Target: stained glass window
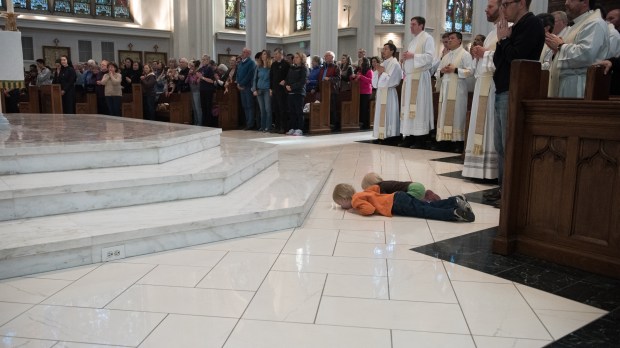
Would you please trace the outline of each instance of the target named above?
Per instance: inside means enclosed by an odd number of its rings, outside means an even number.
[[[405,0],[382,0],[381,21],[382,24],[404,24],[405,14]]]
[[[296,7],[295,8],[295,31],[311,30],[311,0],[295,0]]]
[[[246,0],[226,0],[225,7],[225,28],[243,29],[242,30],[246,28]]]
[[[473,0],[448,0],[447,3],[445,28],[446,32],[451,32],[456,31],[466,33],[471,33],[472,29],[472,22]]]
[[[131,20],[131,13],[129,5],[129,0],[55,0],[51,1],[47,0],[8,0],[14,2],[14,8],[20,12],[26,12],[31,11],[39,13],[43,12],[54,15],[69,16],[75,15],[86,16],[103,19],[108,19]],[[1,5],[7,0],[2,0]]]
[[[89,0],[74,0],[74,12],[75,14],[84,15],[90,15],[91,13],[91,1]]]
[[[71,2],[69,1],[60,1],[56,0],[55,2],[54,0],[54,12],[58,12],[71,13],[72,9]]]

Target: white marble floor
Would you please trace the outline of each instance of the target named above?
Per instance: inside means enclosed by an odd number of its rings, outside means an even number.
[[[340,209],[331,202],[331,191],[336,183],[348,182],[358,187],[363,174],[375,170],[385,178],[418,181],[442,196],[478,191],[487,187],[438,174],[459,170],[462,166],[428,160],[449,154],[358,143],[354,141],[369,139],[369,133],[360,133],[310,137],[272,137],[255,132],[231,131],[221,135],[280,144],[282,152],[293,154],[306,147],[340,151],[330,178],[301,227],[105,263],[0,281],[0,347],[339,347],[541,347],[602,316],[604,311],[521,285],[414,252],[410,248],[496,226],[499,210],[472,203],[477,219],[471,224],[448,223],[409,218],[362,217]]]

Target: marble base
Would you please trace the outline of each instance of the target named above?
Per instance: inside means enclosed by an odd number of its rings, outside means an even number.
[[[38,173],[0,176],[0,221],[52,215],[143,204],[212,196],[225,194],[277,161],[278,157],[275,145],[227,139],[221,141],[221,146],[160,164],[47,173]]]
[[[220,240],[300,226],[329,175],[333,158],[326,158],[317,153],[315,157],[307,156],[301,159],[291,155],[281,154],[279,163],[271,166],[225,195],[127,207],[0,222],[0,238],[3,242],[0,248],[0,279],[92,263],[101,261],[101,248],[124,245],[126,257],[200,244]]]
[[[5,115],[10,125],[8,129],[3,130],[0,139],[0,175],[11,174],[48,172],[165,163],[171,160],[202,151],[219,145],[221,129],[200,127],[97,115],[10,114]]]

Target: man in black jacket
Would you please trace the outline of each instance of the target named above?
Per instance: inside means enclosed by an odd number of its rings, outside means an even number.
[[[517,59],[534,60],[539,60],[545,40],[544,28],[541,21],[528,10],[532,0],[502,0],[500,11],[500,19],[497,26],[497,32],[498,40],[493,59],[496,70],[493,77],[496,86],[495,109],[495,123],[494,140],[499,162],[499,190],[484,197],[490,200],[498,200],[495,207],[499,208],[499,201],[503,182],[504,159],[507,133],[506,129],[508,116],[510,73],[512,61]],[[515,24],[509,27],[509,22]]]
[[[287,112],[287,92],[285,88],[285,81],[290,65],[283,57],[283,53],[281,48],[274,49],[274,58],[270,70],[270,92],[272,96],[272,109],[275,115],[275,121],[276,127],[274,127],[272,132],[284,134],[288,125]]]

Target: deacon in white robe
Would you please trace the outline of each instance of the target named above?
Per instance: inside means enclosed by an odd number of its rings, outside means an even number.
[[[407,50],[402,54],[403,58],[403,68],[405,75],[401,95],[401,117],[400,132],[405,136],[419,136],[428,135],[434,127],[434,119],[430,70],[433,62],[435,49],[433,38],[424,31],[425,21],[424,17],[414,17],[411,21],[410,26],[413,38],[409,44]]]
[[[494,115],[495,103],[495,85],[493,79],[495,68],[493,61],[493,56],[498,38],[497,33],[497,26],[487,36],[482,47],[478,47],[473,50],[474,59],[473,70],[476,81],[472,103],[462,176],[467,177],[485,179],[494,179],[498,177],[498,158],[494,143],[494,129],[495,119]],[[487,9],[487,20],[496,23],[499,17],[499,2],[495,0],[490,0]]]
[[[563,38],[550,34],[546,34],[546,44],[556,52],[555,56],[551,64],[549,93],[549,97],[562,97],[583,98],[585,89],[586,75],[588,67],[598,61],[608,58],[609,46],[609,33],[607,24],[602,18],[599,10],[589,11],[587,2],[577,4],[582,7],[567,10],[569,17],[575,16],[574,23]]]
[[[396,88],[400,83],[402,79],[402,70],[398,61],[394,56],[396,52],[395,44],[389,43],[384,45],[382,52],[384,60],[381,65],[377,70],[378,75],[376,87],[377,88],[375,110],[373,129],[373,137],[379,139],[383,139],[396,136],[400,136],[400,122],[398,96]]]
[[[449,40],[450,52],[443,57],[439,67],[438,74],[442,74],[442,82],[439,100],[439,113],[436,137],[437,141],[464,141],[465,128],[467,108],[468,90],[466,78],[471,76],[472,57],[469,52],[462,47],[462,37],[461,33],[450,33]]]

